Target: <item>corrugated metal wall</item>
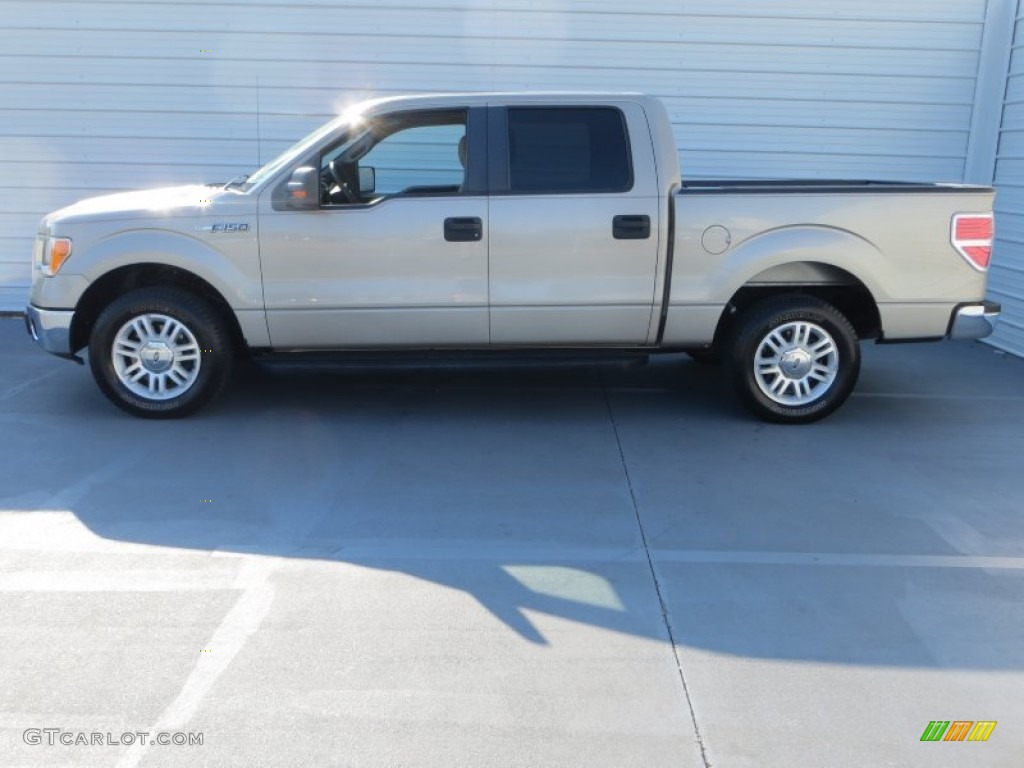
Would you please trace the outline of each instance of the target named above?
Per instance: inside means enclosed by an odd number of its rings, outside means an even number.
[[[251,170],[351,101],[368,94],[490,89],[616,89],[645,91],[664,98],[674,121],[685,174],[692,177],[821,176],[959,180],[963,178],[986,0],[695,0],[691,2],[598,0],[377,0],[363,4],[310,0],[294,5],[277,0],[212,0],[208,2],[33,2],[0,2],[0,310],[23,305],[32,237],[41,214],[87,195],[136,187],[222,179]]]
[[[997,239],[989,280],[989,294],[1003,305],[1004,312],[995,332],[989,341],[996,346],[1024,356],[1024,14],[1018,11],[1005,98],[995,172],[995,183],[997,187]]]

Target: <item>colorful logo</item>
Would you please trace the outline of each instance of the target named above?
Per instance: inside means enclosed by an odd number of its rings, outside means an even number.
[[[930,721],[920,739],[922,741],[987,741],[997,724],[997,721]]]

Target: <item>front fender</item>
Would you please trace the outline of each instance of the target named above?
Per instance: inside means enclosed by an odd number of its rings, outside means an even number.
[[[179,232],[155,228],[137,228],[113,233],[90,244],[84,254],[84,276],[91,283],[105,274],[119,268],[136,264],[163,264],[176,267],[197,275],[216,289],[231,308],[241,310],[263,309],[263,295],[259,264],[259,252],[254,231],[217,235],[216,246],[202,238]]]
[[[91,282],[118,268],[142,263],[159,264],[176,267],[196,275],[212,285],[234,310],[263,310],[261,277],[256,232],[248,232],[217,235],[216,246],[201,237],[155,228],[137,228],[108,235],[90,244],[83,254],[83,262],[78,265],[85,277]]]

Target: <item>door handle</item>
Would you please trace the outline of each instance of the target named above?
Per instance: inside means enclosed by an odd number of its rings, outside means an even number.
[[[444,219],[444,240],[451,242],[473,242],[482,240],[483,228],[481,217],[456,217]]]
[[[651,230],[649,215],[618,215],[613,218],[613,238],[618,239],[649,239]]]

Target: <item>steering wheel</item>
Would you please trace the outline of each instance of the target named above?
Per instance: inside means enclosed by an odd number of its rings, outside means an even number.
[[[360,199],[351,188],[348,182],[344,178],[341,172],[341,163],[337,163],[336,159],[329,162],[329,170],[341,193],[347,202],[352,203],[361,203]]]

